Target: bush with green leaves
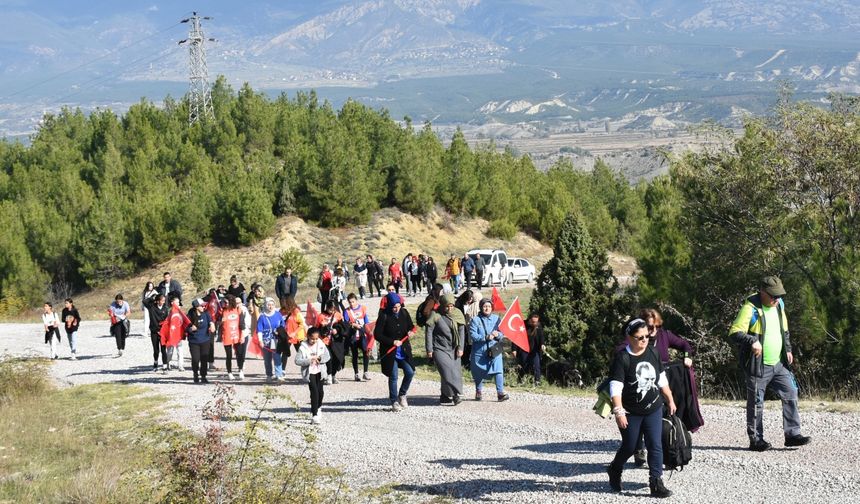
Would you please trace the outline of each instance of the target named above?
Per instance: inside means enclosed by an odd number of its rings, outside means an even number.
[[[272,263],[268,270],[269,275],[276,276],[284,272],[287,267],[291,268],[293,273],[297,278],[299,283],[308,281],[311,270],[311,266],[302,251],[295,247],[291,247],[280,254]]]
[[[190,276],[192,281],[197,288],[198,292],[202,292],[209,288],[211,280],[211,267],[209,258],[202,249],[198,249],[193,256],[192,265]]]

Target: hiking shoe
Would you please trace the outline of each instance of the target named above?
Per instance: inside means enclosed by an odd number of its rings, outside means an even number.
[[[400,395],[398,398],[398,402],[401,407],[404,408],[408,407],[408,403],[407,399],[405,395]]]
[[[661,498],[669,498],[673,493],[664,486],[662,478],[658,477],[659,478],[650,478],[649,483],[650,493],[652,497]]]
[[[453,403],[455,406],[460,404],[463,400],[461,396],[459,395],[455,395],[453,399]]]
[[[622,471],[614,469],[611,465],[607,467],[607,473],[609,477],[609,484],[611,489],[615,492],[622,492],[622,485],[621,481]]]
[[[646,456],[646,452],[643,448],[642,450],[636,450],[634,453],[634,463],[635,467],[641,467],[645,464],[647,460]]]
[[[771,449],[772,445],[765,440],[761,439],[762,440],[751,441],[750,443],[749,450],[757,452],[763,452]]]
[[[360,376],[357,372],[354,377],[354,379],[357,383],[358,382],[362,381]]]
[[[475,394],[475,400],[477,401],[481,401],[482,399],[482,393],[479,389]]]
[[[204,384],[209,384],[209,383],[208,379],[204,377],[205,378],[201,378],[201,383]]]
[[[785,437],[785,444],[783,444],[787,447],[797,447],[802,446],[808,444],[811,440],[810,436],[797,435],[795,436]]]
[[[368,381],[372,380],[368,372],[364,372],[363,376],[363,380]]]
[[[440,396],[439,402],[441,403],[439,404],[449,404],[453,403],[453,399],[445,396]]]
[[[509,398],[509,394],[505,393],[500,393],[496,395],[499,402],[507,401]]]
[[[396,401],[392,403],[391,407],[391,411],[394,412],[399,412],[403,409],[401,405],[397,402]]]
[[[197,384],[199,383],[199,379],[196,375],[193,379],[193,381],[196,385]]]

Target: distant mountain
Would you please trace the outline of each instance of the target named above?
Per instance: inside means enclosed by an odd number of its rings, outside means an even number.
[[[860,59],[856,39],[860,23],[860,4],[853,0],[790,1],[740,0],[618,0],[614,2],[551,0],[394,0],[281,2],[212,0],[201,6],[212,19],[203,24],[208,36],[218,39],[208,47],[210,75],[224,74],[234,86],[249,81],[255,88],[270,90],[318,88],[321,95],[339,103],[348,96],[392,109],[392,115],[445,122],[538,121],[551,127],[578,122],[630,119],[628,127],[680,126],[707,118],[736,124],[739,110],[761,112],[772,101],[778,81],[794,82],[800,98],[820,99],[832,91],[860,93]],[[178,22],[191,14],[168,3],[99,1],[79,2],[0,0],[0,134],[31,128],[42,112],[63,105],[120,106],[146,96],[158,101],[165,93],[184,94],[187,52],[176,43],[186,35],[187,25]]]

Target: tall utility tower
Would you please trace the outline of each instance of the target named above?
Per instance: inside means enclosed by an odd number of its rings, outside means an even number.
[[[201,27],[201,20],[211,20],[211,17],[201,17],[194,11],[192,17],[184,19],[180,23],[190,23],[188,38],[179,42],[179,44],[188,43],[189,47],[189,78],[190,82],[189,117],[189,124],[193,124],[203,118],[213,119],[214,115],[208,78],[208,72],[204,47],[204,41],[215,41],[214,37],[206,40]]]

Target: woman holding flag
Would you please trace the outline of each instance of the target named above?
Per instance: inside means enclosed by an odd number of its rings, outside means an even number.
[[[379,348],[382,373],[389,378],[389,397],[392,411],[396,412],[409,405],[406,398],[414,373],[414,365],[412,361],[412,348],[409,340],[415,331],[411,317],[407,310],[402,309],[402,299],[395,293],[388,293],[386,307],[377,320],[373,335],[379,343]],[[404,377],[398,393],[398,369],[403,369]]]
[[[483,381],[490,376],[494,376],[498,401],[506,401],[510,397],[504,390],[503,352],[501,345],[505,336],[500,330],[500,317],[493,313],[493,302],[486,298],[481,300],[479,316],[474,318],[470,321],[470,338],[472,342],[471,359],[471,372],[476,386],[475,400],[482,400]]]
[[[329,385],[338,383],[335,375],[342,368],[345,361],[345,338],[346,332],[343,327],[343,316],[337,309],[337,303],[333,300],[329,300],[324,304],[325,310],[317,316],[315,327],[319,328],[321,333],[321,339],[329,349],[330,359],[327,364],[328,375],[325,383]]]

